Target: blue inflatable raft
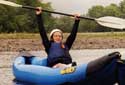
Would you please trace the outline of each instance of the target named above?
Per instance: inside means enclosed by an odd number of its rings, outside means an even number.
[[[13,65],[13,73],[16,79],[23,82],[28,82],[33,83],[39,85],[57,85],[62,84],[68,82],[75,83],[81,81],[83,81],[84,80],[86,76],[86,72],[87,64],[83,64],[75,67],[70,67],[63,69],[57,68],[53,68],[47,67],[47,60],[46,58],[42,58],[34,57],[31,59],[31,64],[25,64],[25,58],[21,56],[22,57],[17,57],[14,62]]]

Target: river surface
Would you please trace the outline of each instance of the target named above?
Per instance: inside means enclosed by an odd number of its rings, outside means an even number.
[[[73,61],[75,61],[79,64],[87,63],[95,59],[108,54],[112,52],[117,51],[121,52],[122,56],[122,59],[125,59],[125,49],[123,48],[119,48],[121,49],[93,49],[77,50],[71,50],[70,53],[73,59]],[[12,65],[15,58],[17,57],[18,53],[19,52],[0,52],[0,85],[14,85],[12,79],[13,81],[14,77],[12,71]],[[46,57],[46,53],[43,51],[30,51],[30,53],[38,57]]]

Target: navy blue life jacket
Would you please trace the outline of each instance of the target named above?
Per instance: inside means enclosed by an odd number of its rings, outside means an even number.
[[[70,56],[68,47],[66,45],[65,48],[63,48],[61,47],[61,43],[58,43],[52,42],[49,50],[48,57],[48,66],[52,66],[58,63],[61,63],[68,64],[72,62],[71,56]]]

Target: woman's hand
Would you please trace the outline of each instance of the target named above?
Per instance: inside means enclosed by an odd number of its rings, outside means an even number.
[[[81,14],[74,14],[75,21],[76,20],[80,20],[80,17],[79,19],[80,15]]]
[[[42,7],[37,7],[36,14],[38,15],[42,13]]]
[[[58,63],[51,68],[64,68],[68,66],[68,65],[60,63]]]

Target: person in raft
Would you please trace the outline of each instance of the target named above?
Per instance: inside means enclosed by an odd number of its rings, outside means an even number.
[[[72,30],[71,33],[64,44],[62,41],[63,39],[63,34],[61,30],[57,29],[52,30],[52,32],[50,34],[50,41],[48,38],[44,27],[42,18],[41,13],[42,15],[42,9],[41,7],[37,7],[38,10],[36,10],[37,19],[38,23],[39,31],[43,41],[43,45],[45,46],[45,51],[47,52],[48,56],[47,61],[48,59],[48,65],[49,67],[58,68],[63,68],[69,66],[69,65],[72,66],[72,59],[69,53],[69,49],[70,50],[73,43],[76,37],[77,32],[78,28],[79,22],[80,21],[78,17],[80,16],[74,16],[75,18],[75,22]],[[113,52],[101,57],[87,63],[86,73],[86,77],[85,81],[80,82],[80,85],[114,85],[114,83],[118,82],[118,63],[120,63],[121,54],[118,52]],[[24,50],[23,50],[21,51],[20,52],[21,56],[24,56],[27,64],[31,64],[31,61],[34,56],[33,55],[29,53]]]
[[[74,15],[75,19],[75,20],[72,30],[65,43],[62,42],[63,38],[63,32],[59,29],[53,29],[50,33],[49,38],[50,36],[50,41],[48,38],[46,32],[41,14],[42,14],[42,9],[41,7],[37,7],[38,10],[36,10],[37,21],[39,30],[43,43],[43,44],[45,48],[45,50],[48,56],[47,60],[48,62],[48,66],[51,67],[55,68],[60,67],[64,67],[68,65],[73,63],[72,60],[71,55],[70,57],[69,50],[70,50],[75,39],[77,34],[79,24],[80,20],[78,15]],[[120,59],[121,55],[119,52],[113,52],[105,56],[101,57],[98,59],[92,61],[88,63],[88,64],[87,68],[89,69],[88,72],[90,71],[90,72],[94,70],[95,69],[99,68],[104,65],[107,65],[107,61],[108,63],[111,62],[113,58],[118,59]]]
[[[49,67],[58,68],[58,67],[61,68],[68,66],[72,66],[76,65],[76,62],[72,62],[72,59],[70,55],[69,50],[70,50],[75,39],[77,34],[79,24],[80,18],[79,20],[78,15],[74,15],[75,19],[75,23],[74,24],[71,32],[65,43],[61,42],[63,41],[63,32],[59,29],[53,29],[50,33],[49,38],[50,36],[50,40],[48,39],[45,28],[43,24],[44,24],[43,21],[41,14],[42,14],[42,8],[40,7],[36,7],[40,10],[36,10],[36,12],[38,23],[39,30],[43,43],[43,44],[45,48],[45,50],[48,56],[47,59],[48,65]]]

